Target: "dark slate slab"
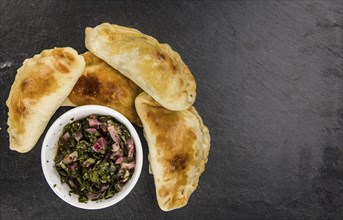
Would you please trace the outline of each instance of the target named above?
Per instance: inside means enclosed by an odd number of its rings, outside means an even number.
[[[214,219],[343,219],[343,89],[342,4],[339,0],[303,1],[155,1],[149,3],[134,1],[22,1],[1,0],[0,5],[0,146],[1,150],[0,191],[0,205],[1,219]],[[54,194],[44,179],[40,164],[40,148],[44,134],[33,150],[23,155],[9,150],[8,145],[6,100],[18,69],[23,61],[44,49],[63,46],[70,46],[84,53],[84,29],[88,26],[94,26],[105,21],[136,28],[169,44],[179,52],[197,80],[197,98],[195,105],[211,132],[212,144],[208,164],[197,189],[192,195],[186,207],[167,213],[160,210],[156,202],[153,178],[148,172],[147,147],[140,128],[145,156],[142,174],[137,185],[127,198],[115,206],[97,211],[88,211],[75,208],[65,203]],[[60,107],[49,124],[67,109]]]

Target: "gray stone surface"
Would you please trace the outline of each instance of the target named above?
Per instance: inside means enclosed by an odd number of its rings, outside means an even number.
[[[22,1],[1,0],[0,5],[0,158],[1,163],[0,178],[0,203],[1,219],[214,219],[343,219],[343,89],[342,2],[327,0],[317,1],[176,1],[156,1],[148,3],[129,1]],[[142,174],[135,188],[125,200],[112,207],[97,211],[88,211],[75,208],[65,203],[52,192],[44,178],[40,163],[40,148],[45,132],[32,151],[23,155],[9,150],[8,145],[6,100],[16,73],[23,61],[44,49],[63,46],[70,46],[84,53],[84,29],[88,26],[94,26],[105,21],[136,28],[169,44],[180,54],[195,76],[197,83],[197,97],[195,105],[211,133],[212,145],[206,170],[201,177],[198,188],[192,195],[186,207],[167,213],[160,210],[156,201],[152,176],[148,174],[147,145],[139,128],[145,155]],[[67,109],[60,107],[49,124]]]

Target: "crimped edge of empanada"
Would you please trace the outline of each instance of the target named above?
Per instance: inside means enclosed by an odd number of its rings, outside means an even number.
[[[207,164],[210,147],[210,136],[208,128],[205,126],[202,119],[196,110],[192,105],[189,109],[185,110],[191,113],[195,116],[198,121],[200,128],[201,135],[202,139],[201,144],[202,142],[201,150],[202,148],[202,159],[200,163],[197,171],[194,175],[193,177],[187,177],[192,179],[191,185],[186,185],[181,194],[182,194],[184,199],[180,201],[180,202],[176,204],[172,204],[168,203],[168,201],[164,204],[160,204],[160,201],[159,204],[160,208],[164,211],[169,211],[180,208],[186,206],[190,198],[191,194],[195,191],[198,186],[201,174],[205,171],[205,164]],[[157,190],[156,193],[157,195]]]
[[[6,101],[6,104],[9,110],[7,114],[8,118],[7,123],[8,127],[7,131],[9,135],[9,148],[20,153],[25,153],[31,150],[37,143],[40,137],[44,131],[49,121],[60,105],[66,98],[72,89],[80,75],[81,75],[85,67],[85,62],[83,57],[74,49],[70,47],[54,47],[56,48],[44,50],[30,58],[24,59],[22,66],[18,69],[8,97]],[[23,119],[13,118],[13,110],[11,106],[13,97],[17,91],[14,91],[19,88],[19,83],[21,83],[27,69],[32,65],[39,63],[39,60],[48,54],[54,51],[55,50],[64,50],[75,55],[76,61],[74,69],[70,70],[71,76],[67,77],[69,82],[66,86],[64,82],[58,82],[60,91],[58,94],[56,91],[51,94],[41,97],[36,105],[34,109],[26,110],[30,113],[35,112],[33,113],[40,116],[32,119],[32,114],[28,116],[29,118],[25,121],[29,120],[31,124],[25,126],[25,129],[30,128],[30,132],[26,131],[23,133],[18,133],[18,129],[13,123],[14,120],[21,120]],[[49,108],[48,112],[41,103],[49,103]],[[36,126],[34,129],[32,123],[36,123],[37,120],[41,126]],[[49,102],[49,98],[53,97],[56,102]],[[22,100],[27,103],[32,102],[35,102],[31,100]]]
[[[191,195],[196,189],[198,185],[200,176],[204,172],[205,168],[206,162],[207,164],[210,147],[210,142],[211,140],[208,128],[204,124],[202,119],[196,110],[192,105],[190,108],[183,111],[187,111],[191,114],[195,116],[196,120],[200,127],[200,131],[202,139],[201,140],[201,147],[200,145],[202,155],[197,172],[195,173],[193,177],[190,177],[192,180],[190,185],[187,185],[183,188],[182,197],[176,204],[170,204],[168,199],[166,200],[158,197],[158,192],[159,188],[157,188],[157,181],[154,176],[155,187],[157,200],[160,208],[164,211],[169,211],[180,208],[184,207],[188,202]],[[150,96],[147,93],[143,92],[137,96],[136,101],[136,108],[139,116],[141,117],[138,109],[137,109],[138,105],[147,105],[153,107],[163,107],[159,104]],[[147,141],[148,145],[157,143],[154,137],[152,141],[148,141],[147,135],[153,135],[149,127],[144,128],[145,120],[141,118],[143,125],[143,132],[144,136]],[[149,173],[154,175],[152,170],[150,161],[152,155],[149,149],[148,159],[149,163]]]
[[[114,24],[111,24],[106,22],[99,25],[93,28],[89,27],[85,28],[85,36],[86,34],[85,42],[86,48],[90,51],[113,67],[117,69],[117,68],[111,61],[111,59],[107,59],[100,52],[93,48],[92,43],[97,37],[100,31],[104,28],[109,27],[118,30],[126,32],[131,32],[136,34],[141,35],[151,44],[155,46],[165,53],[179,64],[183,73],[188,75],[190,79],[186,79],[187,87],[179,92],[179,93],[168,96],[162,95],[163,96],[158,95],[154,89],[150,86],[143,83],[131,74],[126,71],[120,70],[120,72],[129,78],[151,96],[160,104],[166,108],[170,110],[177,111],[185,110],[189,108],[195,102],[196,96],[196,82],[194,77],[188,67],[183,61],[179,53],[173,50],[170,45],[165,43],[161,43],[156,39],[134,28],[126,27]]]

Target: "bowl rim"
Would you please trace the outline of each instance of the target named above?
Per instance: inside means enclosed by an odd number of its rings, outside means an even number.
[[[119,202],[129,194],[137,183],[140,176],[143,164],[143,152],[140,138],[135,128],[127,118],[117,111],[108,107],[97,105],[83,105],[70,109],[57,118],[49,128],[44,138],[41,150],[41,164],[44,176],[48,184],[55,194],[67,203],[75,207],[91,210],[95,210],[109,207]],[[86,203],[81,203],[77,201],[78,195],[74,194],[69,194],[70,186],[61,183],[59,175],[55,169],[53,160],[56,154],[56,143],[61,134],[63,128],[66,124],[83,118],[91,114],[106,115],[110,115],[127,127],[135,142],[136,158],[136,163],[135,170],[131,178],[124,186],[121,191],[116,194],[111,198],[98,201],[89,201]],[[55,181],[57,176],[59,181]],[[52,159],[52,162],[48,161]],[[66,192],[67,188],[69,192]]]

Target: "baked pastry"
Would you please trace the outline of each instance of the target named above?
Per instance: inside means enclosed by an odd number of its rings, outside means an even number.
[[[124,27],[107,23],[104,23],[93,28],[86,28],[85,33],[85,43],[87,49],[137,84],[141,88],[155,99],[159,103],[166,108],[172,110],[184,110],[190,107],[194,103],[196,96],[196,85],[194,77],[177,52],[173,51],[169,45],[165,44],[161,44],[155,39],[142,33],[136,29]]]
[[[186,205],[191,195],[197,187],[200,175],[204,170],[208,157],[210,146],[210,137],[208,128],[204,125],[202,120],[194,107],[181,111],[173,111],[166,109],[153,100],[148,94],[143,92],[136,98],[135,103],[138,114],[142,122],[144,131],[144,135],[147,141],[149,149],[149,159],[151,171],[153,173],[158,204],[162,210],[167,211],[180,208]]]
[[[43,132],[50,119],[61,104],[65,100],[83,71],[85,66],[84,58],[77,53],[74,49],[68,47],[64,48],[57,48],[43,51],[39,54],[30,59],[26,59],[18,70],[8,98],[6,104],[9,110],[8,115],[8,130],[10,142],[10,149],[23,153],[27,152],[33,148]]]
[[[103,105],[118,111],[126,117],[132,122],[139,126],[142,126],[139,118],[136,112],[134,101],[138,94],[143,91],[129,79],[90,52],[87,52],[82,55],[87,63],[84,71],[66,100],[62,105],[67,106],[76,106],[92,104]]]

